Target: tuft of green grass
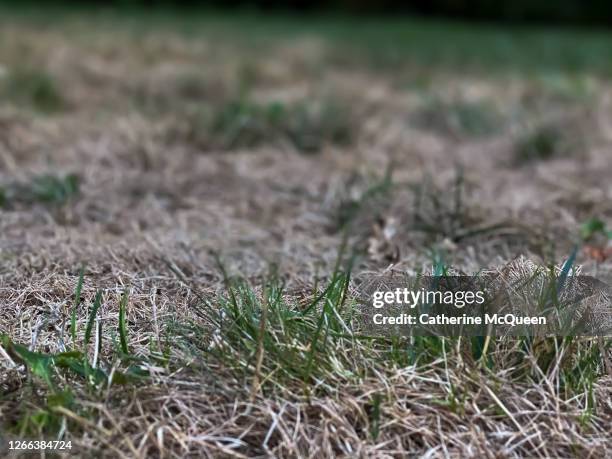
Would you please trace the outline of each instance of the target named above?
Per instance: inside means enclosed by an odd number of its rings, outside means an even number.
[[[28,204],[41,203],[49,205],[62,205],[79,194],[79,177],[75,174],[69,174],[62,176],[49,174],[35,176],[27,182],[19,182],[8,185],[0,190],[0,206],[7,207],[17,203],[24,204]]]
[[[351,142],[354,134],[354,119],[345,107],[333,101],[325,101],[321,103],[313,103],[302,101],[288,104],[279,102],[259,103],[244,98],[225,103],[212,114],[199,112],[191,115],[189,131],[187,137],[197,145],[207,149],[214,148],[229,150],[240,148],[252,148],[267,144],[289,144],[301,153],[316,153],[327,145],[346,145]]]
[[[242,281],[235,282],[230,288],[234,291],[234,299],[222,301],[221,306],[226,315],[227,326],[224,344],[213,351],[217,358],[227,359],[226,352],[237,357],[244,370],[248,370],[252,365],[257,342],[262,341],[264,348],[264,381],[271,371],[278,371],[281,379],[297,381],[308,385],[313,383],[334,366],[331,361],[333,345],[338,336],[346,332],[346,318],[342,317],[348,280],[348,276],[338,275],[331,282],[323,294],[316,297],[301,311],[284,301],[281,285],[271,283],[267,288],[267,316],[266,327],[262,330],[259,326],[262,310],[262,302],[254,294],[253,290]],[[293,343],[289,343],[283,338],[284,332],[293,337]]]
[[[54,175],[42,175],[33,178],[28,187],[24,191],[27,197],[32,201],[47,203],[61,204],[79,192],[79,179],[77,175],[73,174],[69,174],[62,177]]]
[[[580,231],[581,238],[585,241],[592,239],[596,235],[602,235],[608,239],[612,239],[612,229],[608,228],[607,224],[602,220],[598,218],[594,217],[584,222],[581,226]]]
[[[480,137],[494,134],[500,131],[503,121],[500,115],[492,105],[482,102],[472,102],[457,100],[448,102],[438,98],[432,98],[427,101],[424,106],[413,115],[412,120],[419,127],[446,135],[458,137]]]
[[[218,140],[220,146],[225,149],[229,149],[245,147],[254,147],[270,141],[278,134],[272,129],[281,123],[284,113],[284,105],[277,103],[273,103],[266,105],[262,105],[243,100],[229,102],[215,114],[210,127],[212,133]]]
[[[186,351],[197,361],[207,367],[214,366],[234,372],[251,381],[254,393],[260,390],[267,391],[289,386],[298,386],[308,393],[317,390],[318,383],[339,370],[346,377],[356,374],[352,357],[343,351],[344,346],[353,339],[350,325],[354,302],[348,298],[350,274],[341,272],[338,265],[327,286],[321,291],[314,291],[306,302],[288,302],[283,283],[277,275],[272,274],[261,292],[256,291],[246,280],[239,278],[230,278],[222,267],[227,292],[218,298],[214,305],[210,303],[201,306],[207,310],[207,325],[196,323],[182,324],[179,332]],[[211,325],[216,331],[211,332]]]
[[[278,277],[271,277],[260,291],[241,278],[231,278],[224,272],[227,291],[215,300],[202,305],[210,314],[201,322],[182,324],[178,329],[181,344],[193,366],[251,383],[255,391],[261,390],[268,396],[276,392],[303,393],[310,397],[332,393],[344,384],[359,384],[368,377],[379,378],[383,374],[408,366],[432,368],[438,366],[443,372],[460,360],[466,372],[491,376],[502,372],[515,381],[545,380],[553,368],[559,372],[560,389],[566,397],[584,393],[604,372],[603,360],[611,344],[609,340],[601,346],[593,339],[572,337],[496,337],[388,336],[371,336],[364,334],[357,317],[360,303],[350,293],[350,270],[344,271],[337,268],[323,289],[313,292],[307,301],[293,301]],[[382,397],[374,393],[368,408],[368,430],[373,439],[378,436],[384,422],[381,409]],[[442,403],[459,414],[472,395],[456,386]],[[563,269],[571,267],[571,256]],[[551,288],[556,289],[558,284],[552,281]]]
[[[568,134],[560,125],[552,123],[545,123],[529,130],[516,141],[514,147],[514,161],[517,166],[535,161],[544,161],[565,156],[570,152],[575,141],[568,139]]]
[[[16,69],[9,73],[4,80],[0,80],[1,92],[5,98],[17,105],[30,107],[44,113],[53,113],[61,110],[65,107],[66,103],[56,82],[52,76],[43,71],[34,69]]]

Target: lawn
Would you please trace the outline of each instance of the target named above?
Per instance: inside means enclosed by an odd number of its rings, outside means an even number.
[[[611,107],[612,35],[607,31],[453,23],[410,18],[356,18],[197,11],[193,13],[2,7],[0,23],[0,456],[9,450],[9,440],[70,440],[72,449],[52,452],[62,457],[606,457],[612,449],[612,342],[609,337],[396,337],[367,335],[358,321],[360,286],[379,273],[531,273],[540,268],[591,275],[608,282],[612,271]]]

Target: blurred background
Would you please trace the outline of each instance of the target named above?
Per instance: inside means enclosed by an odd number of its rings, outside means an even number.
[[[271,259],[286,264],[288,269],[312,275],[318,262],[330,267],[343,233],[354,237],[367,265],[401,261],[413,266],[430,262],[432,252],[444,252],[453,262],[472,267],[498,263],[522,252],[550,262],[566,255],[578,237],[595,238],[597,259],[606,258],[610,188],[602,182],[609,167],[612,54],[612,38],[607,28],[612,8],[608,2],[564,0],[554,3],[534,1],[321,1],[317,2],[116,0],[101,2],[3,2],[0,11],[0,198],[4,208],[3,234],[20,237],[23,226],[38,234],[23,241],[68,267],[81,257],[71,250],[72,238],[83,239],[92,259],[108,257],[96,237],[152,258],[151,247],[141,242],[149,237],[171,252],[186,246],[205,267],[211,263],[207,250],[228,251],[243,271],[260,274]],[[48,242],[50,232],[59,242]]]
[[[156,7],[182,9],[205,8],[230,9],[247,9],[265,11],[329,12],[347,14],[393,14],[397,13],[433,17],[520,23],[558,23],[586,25],[590,24],[609,25],[612,19],[612,6],[606,0],[560,0],[553,3],[543,0],[506,0],[494,2],[485,0],[412,0],[408,1],[390,0],[316,0],[312,1],[302,0],[289,2],[280,0],[114,0],[102,1],[25,2],[30,4],[41,3],[78,6],[93,5],[119,7]],[[3,3],[23,4],[24,2],[9,1]]]

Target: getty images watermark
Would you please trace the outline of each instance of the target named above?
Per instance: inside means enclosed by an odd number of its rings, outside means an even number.
[[[470,276],[410,276],[395,272],[370,279],[363,283],[358,291],[359,319],[364,330],[375,335],[450,336],[481,336],[485,335],[540,336],[612,336],[612,324],[611,289],[604,283],[590,276],[559,276],[543,270],[539,272],[512,276],[492,275]]]

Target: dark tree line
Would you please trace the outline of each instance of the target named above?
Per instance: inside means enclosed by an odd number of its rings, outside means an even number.
[[[279,0],[91,0],[87,2],[74,0],[71,2],[81,5],[85,3],[129,7],[169,7],[178,9],[200,7],[231,8],[248,8],[266,11],[278,10],[317,11],[327,11],[341,13],[361,14],[376,13],[380,14],[397,13],[408,13],[426,16],[498,21],[505,22],[543,22],[612,25],[612,0],[431,0],[295,0],[291,1]],[[12,3],[21,3],[16,0]]]

